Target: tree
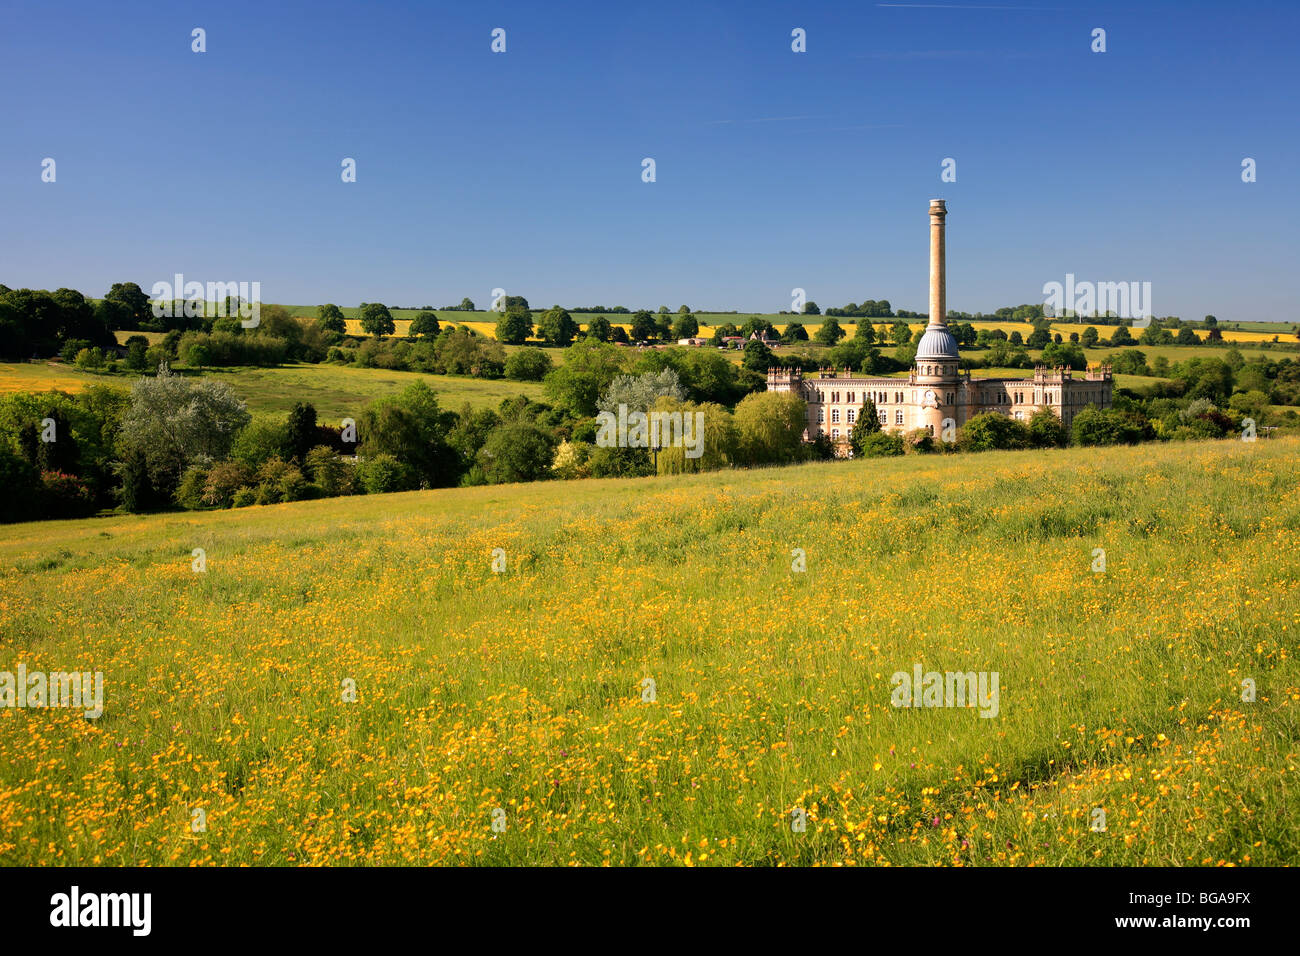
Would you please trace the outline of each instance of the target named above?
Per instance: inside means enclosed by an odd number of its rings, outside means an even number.
[[[295,402],[288,415],[285,438],[285,451],[289,458],[301,462],[305,459],[307,452],[317,444],[319,437],[317,426],[317,413],[312,405],[301,402]]]
[[[139,329],[153,319],[152,306],[148,297],[135,282],[114,283],[104,298],[104,301],[118,307],[114,315],[121,324],[116,327],[128,330]]]
[[[342,334],[346,333],[346,324],[344,315],[337,305],[331,304],[325,304],[318,307],[317,312],[318,322],[323,330]]]
[[[805,342],[809,340],[809,336],[805,327],[800,322],[791,322],[786,327],[780,338],[783,343],[790,344],[801,341]]]
[[[568,345],[572,342],[578,331],[578,326],[574,321],[568,311],[557,305],[543,314],[538,324],[538,333],[546,341],[553,345],[563,347]]]
[[[1065,447],[1069,440],[1069,432],[1060,418],[1052,411],[1048,409],[1039,409],[1031,417],[1028,423],[1030,442],[1036,448]]]
[[[1037,349],[1041,349],[1051,343],[1051,334],[1047,329],[1037,328],[1028,337],[1025,343],[1029,348]]]
[[[1208,329],[1213,329],[1217,328],[1218,322],[1217,317],[1213,315],[1205,315],[1203,322],[1204,326]]]
[[[655,337],[657,329],[654,317],[648,311],[642,310],[634,314],[630,327],[630,333],[632,340],[638,342],[650,340]]]
[[[750,464],[782,463],[796,460],[800,455],[803,433],[806,427],[806,403],[793,393],[761,392],[747,396],[737,404],[734,417],[737,432],[738,456],[743,463]]]
[[[381,303],[363,303],[360,310],[361,328],[366,332],[376,337],[391,335],[395,332],[395,323],[389,309]]]
[[[656,373],[646,372],[636,376],[620,375],[613,380],[608,388],[602,395],[598,405],[600,411],[618,415],[621,405],[629,411],[647,411],[662,397],[678,402],[685,401],[687,394],[676,371],[671,368],[665,368]]]
[[[695,317],[688,313],[680,315],[673,324],[671,334],[673,339],[678,340],[688,338],[692,338],[698,335],[699,329],[698,323]]]
[[[742,364],[745,368],[764,375],[773,365],[773,357],[771,349],[759,340],[751,340],[745,343]]]
[[[435,312],[427,310],[421,310],[412,321],[408,331],[408,335],[432,338],[437,337],[441,330],[440,323]]]
[[[861,339],[868,345],[874,344],[876,340],[876,335],[873,325],[869,322],[859,322],[857,325],[854,338]]]
[[[688,306],[683,304],[679,307],[678,312],[680,314],[690,314],[692,310]]]
[[[472,312],[477,310],[474,303],[469,297],[464,297],[461,302],[459,308],[460,311]]]
[[[595,415],[598,401],[616,377],[623,372],[623,351],[613,345],[583,339],[565,350],[565,361],[546,377],[544,385],[547,394],[557,406],[575,418],[587,418]]]
[[[1031,441],[1029,428],[1025,423],[996,412],[986,412],[972,417],[960,428],[958,436],[958,447],[966,451],[982,451],[998,449],[1021,449],[1030,447]]]
[[[601,315],[593,318],[587,323],[586,336],[602,342],[609,341],[612,327],[607,317]]]
[[[122,420],[120,446],[124,453],[136,450],[143,454],[152,488],[169,497],[187,466],[194,462],[222,459],[229,453],[234,436],[247,424],[251,416],[228,384],[210,380],[192,381],[173,375],[164,362],[156,377],[140,377],[132,388],[130,406]]]
[[[493,484],[541,480],[550,476],[555,453],[555,443],[549,432],[535,424],[523,420],[505,424],[494,430],[478,453],[477,462],[486,481]]]
[[[505,375],[508,379],[523,381],[541,381],[552,368],[551,358],[542,349],[527,347],[514,352],[507,357],[505,368]]]
[[[864,402],[857,413],[855,422],[849,436],[849,443],[855,455],[860,456],[864,455],[864,444],[870,436],[880,433],[882,429],[879,419],[879,414],[874,400],[868,398]]]
[[[412,469],[420,485],[430,487],[454,485],[459,477],[460,459],[447,442],[447,434],[456,421],[455,413],[441,410],[434,392],[422,381],[416,381],[396,395],[386,395],[374,400],[362,412],[358,420],[359,453],[364,459],[386,453]]]
[[[657,315],[655,318],[655,334],[659,340],[665,342],[670,341],[672,334],[672,319],[666,315]]]
[[[909,343],[912,337],[912,333],[909,325],[906,321],[899,319],[894,322],[890,328],[890,336],[895,345],[904,345]]]
[[[516,345],[524,343],[533,333],[533,322],[531,313],[526,310],[508,307],[505,313],[498,319],[495,335],[498,341],[504,344]]]
[[[1110,338],[1109,344],[1113,347],[1125,346],[1129,346],[1137,344],[1127,327],[1121,325],[1117,328]]]
[[[1092,326],[1087,326],[1084,330],[1080,338],[1080,343],[1086,348],[1091,348],[1096,347],[1100,337],[1097,329]]]
[[[1196,345],[1200,344],[1200,340],[1193,329],[1189,326],[1183,326],[1179,330],[1175,340],[1178,345]]]
[[[816,302],[808,301],[804,303],[803,314],[808,315],[820,315],[821,311]]]
[[[834,317],[826,317],[814,335],[816,341],[824,345],[833,346],[845,337],[846,333]]]

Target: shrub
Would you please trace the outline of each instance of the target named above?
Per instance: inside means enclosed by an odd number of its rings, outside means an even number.
[[[505,375],[508,379],[523,381],[541,381],[552,368],[553,363],[548,355],[541,349],[530,347],[519,349],[507,357],[504,368]]]
[[[413,489],[416,485],[416,476],[414,471],[391,454],[382,453],[366,458],[357,465],[358,475],[361,485],[367,494],[375,494],[395,492]]]

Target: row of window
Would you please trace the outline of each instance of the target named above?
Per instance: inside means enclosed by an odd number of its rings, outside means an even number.
[[[885,391],[863,392],[862,400],[865,401],[869,399],[878,405],[891,402],[890,394],[893,394],[892,403],[903,404],[905,394],[902,390],[891,393]],[[818,391],[818,402],[828,404],[840,404],[842,395],[845,403],[858,405],[856,393],[851,391],[843,393],[837,391],[823,392]]]
[[[881,424],[888,424],[888,411],[881,408],[878,412],[878,419]],[[837,424],[841,422],[839,409],[831,409],[831,424]],[[899,425],[904,424],[904,412],[901,408],[895,411],[895,423]],[[855,424],[856,410],[850,409],[847,413],[847,424]],[[822,424],[826,422],[825,410],[819,408],[817,414],[817,423]]]

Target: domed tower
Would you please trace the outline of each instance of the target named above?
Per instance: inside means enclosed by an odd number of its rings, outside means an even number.
[[[918,346],[913,380],[920,386],[920,425],[929,427],[936,439],[941,435],[943,418],[956,418],[955,410],[948,398],[956,396],[959,378],[957,342],[946,326],[946,287],[945,238],[946,204],[941,198],[930,202],[930,267],[929,322]]]

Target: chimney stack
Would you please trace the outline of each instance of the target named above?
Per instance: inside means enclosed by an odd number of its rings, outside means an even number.
[[[930,258],[929,327],[942,326],[946,325],[946,289],[945,234],[946,204],[944,199],[933,199],[930,203]]]

